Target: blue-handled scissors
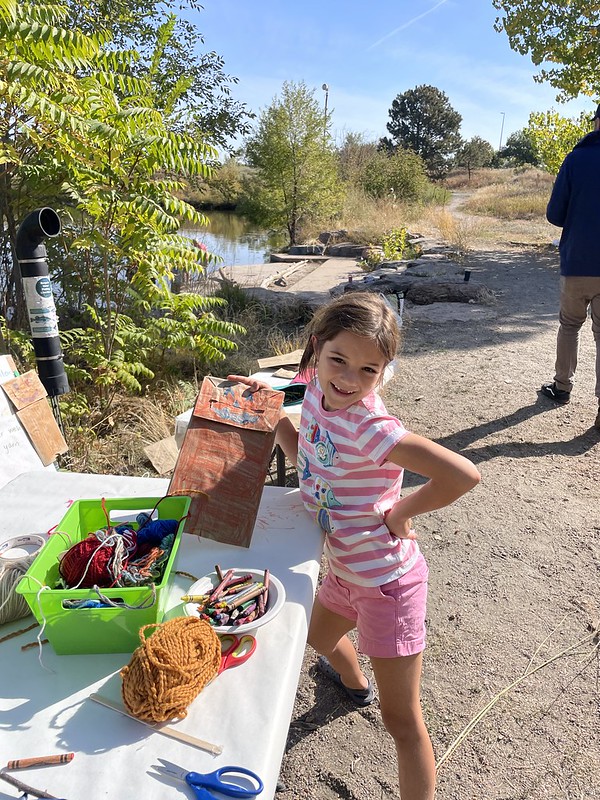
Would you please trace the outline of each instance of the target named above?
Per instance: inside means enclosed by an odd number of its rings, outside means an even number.
[[[161,766],[152,765],[154,770],[163,775],[167,775],[188,784],[194,792],[197,800],[218,800],[209,790],[213,790],[234,798],[252,798],[262,792],[264,785],[261,779],[253,772],[242,767],[232,766],[224,766],[210,773],[204,774],[188,771],[160,757]],[[245,777],[245,783],[252,784],[245,786],[232,782],[226,778]]]

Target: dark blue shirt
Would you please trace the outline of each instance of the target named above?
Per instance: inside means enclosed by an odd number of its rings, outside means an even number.
[[[594,131],[583,138],[566,157],[558,173],[547,208],[546,217],[550,223],[563,228],[559,246],[560,256],[560,273],[565,276],[600,276],[600,131]]]

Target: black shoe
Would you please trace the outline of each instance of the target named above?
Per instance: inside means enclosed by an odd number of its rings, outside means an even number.
[[[594,423],[594,427],[599,430],[600,430],[600,402],[597,415]]]
[[[356,705],[362,707],[370,705],[375,700],[375,694],[374,687],[369,679],[366,689],[352,689],[344,685],[341,680],[339,673],[336,672],[325,656],[319,656],[317,664],[317,668],[324,674],[345,691],[345,692]]]
[[[540,390],[541,394],[549,398],[558,404],[564,405],[570,403],[570,392],[558,389],[555,382],[551,383],[543,384]]]

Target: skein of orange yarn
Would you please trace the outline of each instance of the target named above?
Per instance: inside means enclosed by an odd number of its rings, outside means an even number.
[[[127,710],[137,718],[151,722],[162,722],[176,717],[183,718],[187,715],[187,708],[207,684],[217,675],[220,664],[221,652],[220,640],[209,623],[194,617],[178,617],[163,623],[146,625],[139,632],[141,644],[135,651],[129,664],[120,671],[122,678],[122,697]],[[155,631],[146,639],[144,633],[153,627]]]

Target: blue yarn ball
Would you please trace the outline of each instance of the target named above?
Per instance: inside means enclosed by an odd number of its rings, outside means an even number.
[[[159,519],[150,521],[143,525],[138,532],[137,537],[137,543],[138,547],[147,543],[154,546],[160,545],[164,537],[171,534],[175,534],[179,525],[179,521],[174,519]]]

